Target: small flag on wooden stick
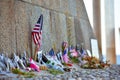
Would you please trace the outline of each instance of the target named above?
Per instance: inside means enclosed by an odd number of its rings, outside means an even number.
[[[39,19],[38,20],[36,25],[35,23],[35,26],[32,31],[32,37],[35,44],[37,48],[35,51],[34,56],[35,60],[36,59],[35,55],[36,57],[36,54],[40,48],[42,43],[42,33],[43,19],[43,15],[40,15]],[[37,51],[36,52],[36,50],[37,50]]]

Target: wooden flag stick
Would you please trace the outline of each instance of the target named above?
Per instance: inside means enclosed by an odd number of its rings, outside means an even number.
[[[35,62],[37,58],[37,54],[39,50],[39,46],[37,45],[35,46],[34,57]]]

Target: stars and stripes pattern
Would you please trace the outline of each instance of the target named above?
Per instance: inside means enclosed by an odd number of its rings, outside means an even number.
[[[37,22],[37,24],[35,24],[35,26],[32,31],[32,37],[35,44],[36,45],[40,46],[38,47],[40,48],[42,41],[41,43],[42,39],[42,31],[43,19],[43,15],[40,15],[40,17]]]

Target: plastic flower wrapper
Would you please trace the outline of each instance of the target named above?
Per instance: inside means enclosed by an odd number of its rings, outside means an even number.
[[[40,72],[39,66],[34,62],[32,58],[30,58],[30,68],[36,71]]]
[[[68,43],[67,42],[63,42],[62,45],[62,54],[63,52],[62,56],[65,63],[68,63],[70,61],[68,55]]]

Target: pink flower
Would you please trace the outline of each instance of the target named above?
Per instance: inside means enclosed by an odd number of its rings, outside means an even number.
[[[63,57],[64,62],[67,63],[69,62],[69,58],[67,54],[64,54]]]
[[[70,50],[72,57],[78,57],[78,53],[75,49],[71,49],[73,50]]]
[[[34,59],[30,58],[30,68],[36,71],[40,72],[39,66],[37,65],[36,64],[33,60]]]

